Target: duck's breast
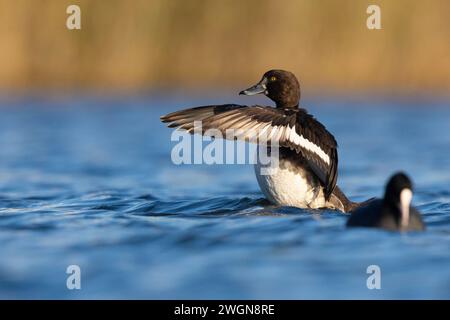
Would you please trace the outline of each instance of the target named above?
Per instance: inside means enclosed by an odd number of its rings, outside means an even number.
[[[288,149],[280,148],[278,165],[274,168],[269,169],[257,159],[254,168],[258,183],[262,192],[268,200],[277,205],[294,206],[302,208],[321,208],[325,206],[325,200],[323,196],[322,188],[318,179],[310,170],[300,155]]]

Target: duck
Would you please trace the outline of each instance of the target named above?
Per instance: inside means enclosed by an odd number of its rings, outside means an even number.
[[[239,92],[240,95],[250,96],[262,94],[274,102],[275,106],[227,104],[200,106],[186,109],[161,116],[161,122],[168,124],[169,128],[183,129],[192,134],[197,132],[195,123],[201,123],[202,127],[200,133],[205,135],[211,129],[225,133],[228,129],[244,131],[237,139],[249,141],[252,136],[266,134],[269,140],[276,143],[279,159],[277,167],[263,174],[261,169],[265,166],[260,159],[254,165],[257,182],[266,199],[275,205],[296,207],[306,209],[328,209],[348,213],[362,204],[350,201],[337,185],[338,173],[338,145],[334,136],[327,130],[325,126],[300,105],[301,92],[299,81],[293,73],[285,70],[274,69],[265,72],[259,82],[252,86]],[[258,148],[266,148],[269,155],[273,150],[270,146],[258,145]]]
[[[391,231],[425,231],[425,226],[421,214],[418,210],[411,205],[413,194],[413,186],[410,178],[404,172],[398,172],[390,178],[386,185],[383,199],[376,199],[365,205],[361,206],[352,212],[347,222],[347,227],[360,227],[379,228]]]

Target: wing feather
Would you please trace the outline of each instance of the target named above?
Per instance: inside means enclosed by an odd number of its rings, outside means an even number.
[[[281,146],[294,150],[306,159],[310,167],[317,176],[324,186],[325,199],[329,199],[336,185],[338,173],[338,162],[337,143],[332,134],[328,132],[326,128],[304,109],[280,109],[258,106],[244,106],[232,104],[223,105],[203,106],[174,112],[161,117],[162,122],[168,123],[169,127],[183,129],[195,134],[194,121],[201,121],[203,135],[209,129],[218,129],[226,138],[226,130],[231,129],[243,131],[236,138],[253,142],[266,142],[276,141]]]

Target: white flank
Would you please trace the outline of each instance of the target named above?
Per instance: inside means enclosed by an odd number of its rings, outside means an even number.
[[[279,205],[291,206],[303,208],[320,208],[325,206],[325,198],[316,191],[321,188],[320,181],[307,169],[285,160],[280,160],[279,166],[268,174],[262,174],[262,169],[268,166],[261,164],[259,157],[255,166],[255,172],[260,189],[267,199],[273,203]]]

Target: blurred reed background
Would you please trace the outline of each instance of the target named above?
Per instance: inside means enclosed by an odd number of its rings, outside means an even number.
[[[224,87],[249,84],[257,80],[264,71],[271,68],[281,68],[292,70],[309,90],[343,91],[426,92],[448,93],[450,86],[450,1],[446,0],[291,0],[107,0],[0,0],[0,91],[37,89],[142,90],[164,87],[183,88]],[[382,11],[382,30],[367,30],[366,25],[366,9],[369,4],[379,4]],[[66,7],[74,3],[81,7],[82,29],[77,31],[66,30]]]

